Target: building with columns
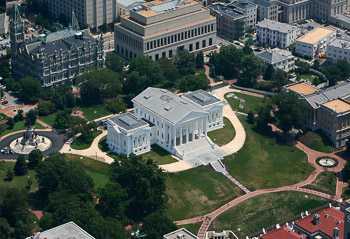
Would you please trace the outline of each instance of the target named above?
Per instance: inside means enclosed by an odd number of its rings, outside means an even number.
[[[223,102],[213,95],[204,91],[200,90],[179,96],[167,90],[163,89],[149,87],[133,99],[134,109],[133,113],[126,113],[114,116],[107,120],[108,130],[107,143],[112,151],[129,155],[133,153],[137,155],[150,151],[152,144],[156,144],[172,154],[193,164],[207,164],[214,160],[218,160],[224,155],[207,136],[207,132],[223,127],[223,116],[222,114]]]

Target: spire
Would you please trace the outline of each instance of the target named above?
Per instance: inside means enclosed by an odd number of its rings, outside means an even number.
[[[19,11],[17,4],[15,4],[14,8],[15,8],[14,12],[13,17],[14,22],[20,22],[22,21],[20,12]]]
[[[76,18],[74,11],[72,11],[72,20],[71,25],[73,30],[80,30],[79,24]]]

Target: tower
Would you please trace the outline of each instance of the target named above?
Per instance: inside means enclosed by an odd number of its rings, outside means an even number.
[[[78,31],[76,30],[80,30],[79,24],[76,18],[74,11],[72,11],[72,21],[71,23],[72,29]]]
[[[12,56],[16,56],[15,55],[18,49],[18,45],[24,42],[24,24],[22,19],[17,5],[15,5],[15,10],[10,20],[10,36],[11,50]]]

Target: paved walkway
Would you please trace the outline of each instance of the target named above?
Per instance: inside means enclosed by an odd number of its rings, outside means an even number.
[[[75,112],[74,110],[71,114],[71,116],[74,116],[79,117],[83,119],[88,121],[88,119],[83,115],[83,111],[77,110]]]
[[[36,121],[43,126],[48,129],[52,129],[52,127],[41,120],[39,119],[36,120]]]
[[[237,186],[246,193],[248,193],[251,191],[245,187],[245,186],[232,176],[229,174],[225,174],[225,178],[226,177]]]
[[[204,65],[205,71],[205,73],[210,84],[210,85],[214,85],[215,83],[215,82],[211,76],[210,78],[210,67],[208,65]]]

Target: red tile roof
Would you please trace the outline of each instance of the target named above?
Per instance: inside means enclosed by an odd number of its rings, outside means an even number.
[[[346,200],[345,200],[341,202],[341,206],[342,204],[345,208],[346,202]]]
[[[333,236],[333,230],[336,226],[339,230],[339,238],[343,238],[344,230],[344,213],[332,207],[319,211],[304,218],[295,223],[295,224],[301,228],[302,228],[310,233],[313,233],[319,231],[332,238]],[[313,220],[314,214],[318,214],[320,217],[320,224],[316,225],[313,222]],[[327,217],[325,216],[328,215]],[[337,223],[340,222],[339,224]]]
[[[303,237],[297,233],[291,230],[284,226],[280,228],[272,231],[262,236],[261,235],[261,239],[298,239],[302,238],[304,239],[304,237]]]

